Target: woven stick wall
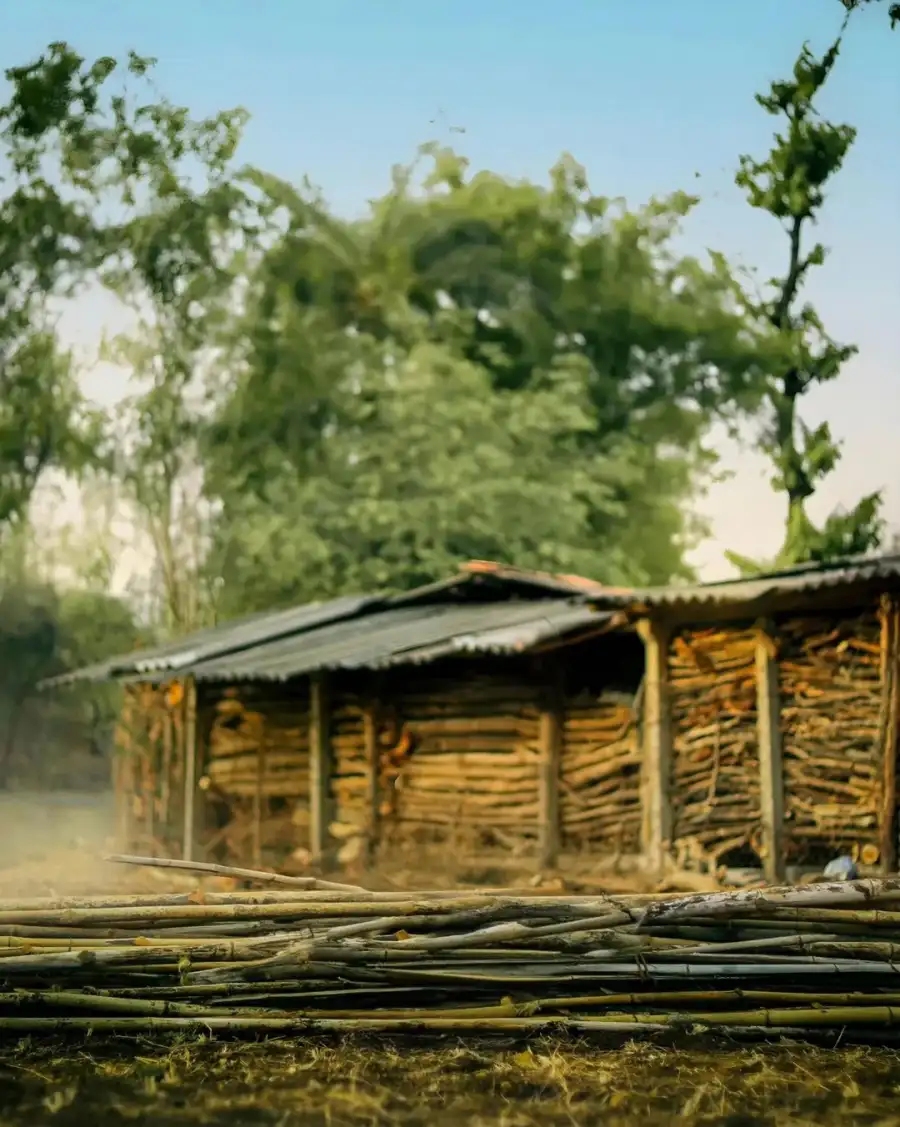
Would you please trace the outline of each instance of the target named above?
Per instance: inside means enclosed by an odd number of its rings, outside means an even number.
[[[756,632],[750,627],[683,630],[674,636],[670,645],[668,667],[672,730],[672,779],[673,849],[678,863],[684,867],[717,866],[725,860],[752,859],[760,844],[760,794],[755,666]]]
[[[560,789],[560,809],[563,849],[597,849],[622,853],[636,852],[640,849],[641,809],[640,774],[641,752],[632,696],[608,691],[597,697],[587,693],[567,697],[564,702]]]
[[[880,626],[875,608],[856,614],[790,620],[779,624],[779,665],[786,821],[785,832],[786,853],[791,860],[814,863],[830,860],[839,851],[853,852],[867,863],[874,864],[879,858],[879,802],[881,793],[882,761],[879,724],[882,705]]]
[[[205,737],[204,765],[212,825],[208,825],[204,848],[208,855],[258,864],[282,864],[295,851],[309,846],[309,711],[308,688],[304,682],[293,682],[288,685],[246,685],[221,691],[211,699],[212,719]]]

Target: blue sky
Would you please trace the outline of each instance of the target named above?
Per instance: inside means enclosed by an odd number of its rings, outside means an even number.
[[[732,182],[739,153],[763,154],[772,130],[770,120],[754,103],[753,94],[789,70],[804,39],[822,49],[836,33],[842,12],[837,0],[434,0],[426,4],[402,0],[166,0],[127,4],[114,0],[44,0],[16,6],[16,19],[3,29],[3,64],[21,64],[52,40],[65,39],[86,55],[123,55],[129,48],[159,57],[158,81],[167,94],[200,114],[239,104],[251,111],[244,158],[288,177],[310,176],[342,212],[354,213],[387,187],[392,163],[408,161],[421,141],[436,139],[455,144],[478,166],[514,176],[541,178],[564,150],[586,165],[595,191],[639,203],[651,195],[685,187],[704,197],[685,234],[685,247],[696,253],[711,246],[769,275],[783,264],[783,244],[774,222],[750,211]],[[887,485],[887,516],[900,529],[900,229],[900,28],[892,36],[883,10],[856,17],[821,108],[830,118],[855,124],[860,136],[830,196],[819,235],[833,254],[809,290],[833,335],[860,345],[860,354],[838,382],[809,398],[808,422],[827,418],[845,445],[845,459],[813,506],[817,516],[872,489]],[[716,535],[696,556],[706,576],[725,573],[724,547],[754,554],[773,552],[780,539],[781,506],[767,484],[765,464],[751,453],[723,443],[723,466],[735,476],[714,489],[704,504]],[[85,308],[66,320],[77,340],[100,314]],[[103,398],[115,398],[116,386],[99,388]]]

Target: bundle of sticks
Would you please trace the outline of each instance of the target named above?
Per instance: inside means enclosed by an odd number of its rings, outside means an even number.
[[[569,1030],[598,1035],[632,1036],[667,1030],[707,1030],[766,1037],[840,1031],[841,1038],[887,1039],[900,1011],[900,968],[893,936],[900,921],[900,878],[672,897],[622,896],[561,897],[511,889],[462,895],[458,892],[372,892],[346,885],[233,870],[249,881],[265,881],[265,890],[58,901],[0,902],[0,1034],[71,1031],[121,1033],[193,1028],[220,1033],[527,1033]]]
[[[682,633],[674,637],[669,656],[669,676],[673,745],[672,803],[674,815],[673,838],[699,843],[714,868],[730,855],[758,849],[760,834],[760,796],[755,667],[756,635],[753,629],[713,628]]]
[[[874,864],[879,858],[878,808],[882,770],[879,725],[882,700],[880,626],[875,612],[842,619],[795,620],[784,627],[781,636],[779,668],[782,712],[787,844],[791,858],[813,862],[833,856],[837,850],[856,850],[865,864]]]
[[[412,740],[411,752],[397,774],[391,820],[396,837],[425,829],[445,838],[464,830],[476,834],[499,830],[502,834],[523,838],[536,836],[538,815],[538,714],[535,704],[535,690],[526,683],[497,676],[423,674],[408,683],[398,695],[398,711]]]
[[[303,704],[291,699],[282,700],[273,692],[270,698],[257,693],[248,699],[240,699],[232,689],[215,704],[215,715],[208,737],[206,773],[218,791],[233,797],[254,797],[260,790],[264,797],[302,797],[308,794],[309,765],[308,714]]]
[[[598,699],[591,698],[566,700],[562,736],[560,809],[564,841],[567,846],[607,846],[619,852],[638,851],[640,844],[641,812],[640,772],[641,756],[632,697],[606,692]]]

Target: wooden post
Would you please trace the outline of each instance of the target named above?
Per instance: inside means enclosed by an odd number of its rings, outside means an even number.
[[[893,872],[897,862],[897,777],[898,725],[900,709],[900,608],[895,598],[889,595],[883,595],[880,604],[882,702],[880,727],[882,764],[882,797],[880,813],[880,856],[881,868],[885,874]]]
[[[263,825],[267,810],[267,804],[265,800],[265,781],[267,762],[267,739],[264,725],[257,756],[257,774],[253,808],[253,830],[252,837],[253,863],[256,868],[262,868],[263,854]]]
[[[380,824],[380,790],[379,785],[380,763],[380,751],[378,741],[377,702],[369,700],[363,707],[363,729],[366,769],[367,769],[367,832],[368,836],[367,847],[369,865],[373,865],[377,860]]]
[[[642,782],[642,845],[648,869],[663,873],[672,835],[671,778],[672,770],[672,745],[670,707],[668,692],[668,631],[658,623],[646,619],[638,622],[638,632],[645,644],[645,669],[643,715]]]
[[[538,785],[539,789],[539,864],[542,869],[553,869],[558,863],[560,847],[560,814],[559,791],[563,723],[561,687],[555,679],[540,715],[539,732],[540,756]]]
[[[196,683],[192,677],[186,677],[184,687],[184,791],[183,856],[185,860],[194,860],[196,835],[195,806],[197,787],[197,706]]]
[[[763,867],[766,880],[771,884],[783,883],[785,878],[784,791],[780,699],[777,649],[768,623],[758,623],[756,649],[757,724],[760,782],[760,807],[763,841]]]
[[[162,826],[162,834],[167,852],[171,849],[172,828],[170,824],[171,818],[171,783],[173,748],[173,727],[171,710],[167,699],[163,719],[163,749],[160,796],[160,819]]]
[[[310,759],[310,850],[314,863],[324,865],[329,861],[330,825],[332,818],[332,798],[331,794],[332,762],[327,693],[327,683],[323,675],[317,674],[310,678],[310,722],[309,737]]]

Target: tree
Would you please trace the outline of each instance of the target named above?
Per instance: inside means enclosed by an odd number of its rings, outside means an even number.
[[[0,553],[0,667],[4,672],[0,687],[0,789],[8,786],[18,759],[19,774],[39,772],[59,750],[71,755],[73,736],[90,744],[95,754],[102,751],[102,730],[109,725],[118,705],[115,687],[78,688],[64,695],[37,694],[40,681],[136,647],[145,638],[126,604],[103,590],[88,588],[57,589],[47,573],[45,544],[38,544],[38,533],[22,521],[11,530]],[[27,761],[20,753],[28,749]]]
[[[510,182],[485,171],[469,178],[464,159],[442,150],[426,149],[431,172],[417,180],[416,168],[396,170],[393,187],[360,222],[341,221],[316,197],[269,177],[254,177],[273,223],[261,254],[252,262],[226,383],[204,445],[208,487],[224,506],[219,530],[218,575],[231,577],[239,546],[258,577],[281,537],[293,592],[328,575],[343,591],[354,568],[341,563],[358,551],[355,583],[396,586],[436,576],[468,554],[493,554],[546,567],[581,566],[604,580],[661,581],[686,573],[683,550],[696,531],[689,506],[711,460],[703,441],[713,419],[735,420],[758,403],[764,373],[755,328],[747,323],[743,296],[720,256],[705,264],[673,254],[672,240],[694,200],[680,193],[634,212],[590,192],[584,171],[567,157],[553,170],[549,187]],[[504,435],[505,420],[534,419],[537,401],[560,445],[553,459],[537,427],[528,432],[534,447]],[[578,373],[579,424],[568,431],[558,417],[572,408],[558,374]],[[492,508],[493,474],[486,470],[493,457],[517,488]],[[425,548],[416,521],[433,520],[444,539]],[[360,491],[381,514],[349,504]],[[347,514],[368,533],[352,537]],[[409,458],[400,435],[416,435]],[[319,570],[298,567],[313,552]],[[544,483],[553,481],[555,504],[549,505]],[[383,523],[389,511],[395,523],[391,540]],[[464,536],[463,512],[478,534]],[[403,371],[403,399],[391,390]],[[421,491],[416,502],[410,497],[413,474]],[[479,503],[492,516],[482,524],[477,515]],[[472,445],[451,436],[471,432]],[[289,598],[277,582],[272,597]]]
[[[583,365],[574,364],[546,373],[540,384],[520,392],[493,390],[488,373],[439,345],[424,341],[403,356],[369,338],[356,338],[344,356],[354,352],[358,383],[340,402],[341,425],[303,476],[269,462],[269,484],[260,499],[239,491],[227,504],[218,542],[228,611],[354,592],[412,587],[448,574],[464,558],[488,558],[559,571],[600,575],[612,582],[623,582],[634,566],[622,543],[591,543],[586,531],[588,515],[599,510],[623,528],[628,519],[615,494],[643,471],[635,444],[623,440],[604,453],[583,451],[580,444],[593,425]]]
[[[64,43],[54,43],[33,63],[6,71],[11,94],[0,112],[3,199],[0,203],[0,531],[21,516],[44,468],[75,470],[101,457],[99,420],[88,411],[74,379],[71,359],[55,340],[49,313],[55,299],[71,296],[93,281],[111,285],[120,293],[147,292],[164,301],[183,290],[179,273],[188,249],[200,258],[207,252],[193,206],[183,187],[192,164],[214,165],[231,155],[243,114],[235,110],[196,123],[184,108],[153,96],[147,77],[153,63],[132,53],[124,67],[107,57],[90,63]],[[213,201],[224,207],[224,189]]]
[[[819,529],[812,524],[805,507],[819,484],[834,468],[841,454],[827,423],[810,429],[798,415],[802,397],[819,384],[838,378],[843,364],[857,352],[854,346],[839,344],[829,336],[812,306],[799,300],[809,271],[824,264],[827,251],[820,242],[805,250],[804,237],[809,226],[816,224],[824,203],[826,185],[840,169],[856,135],[852,126],[831,124],[818,116],[814,103],[838,60],[840,39],[819,59],[804,45],[790,79],[772,83],[769,93],[757,95],[757,102],[769,114],[784,121],[784,132],[776,134],[774,145],[764,161],[743,155],[735,181],[744,189],[751,205],[772,215],[783,227],[787,241],[788,260],[785,275],[770,282],[770,295],[758,307],[758,315],[774,329],[773,374],[767,393],[769,419],[762,436],[762,446],[776,468],[772,486],[787,496],[786,538],[775,562],[777,566],[863,553],[878,546],[882,531],[879,492],[865,497],[849,512],[834,512]],[[745,571],[759,570],[769,566],[732,555],[730,560]]]

